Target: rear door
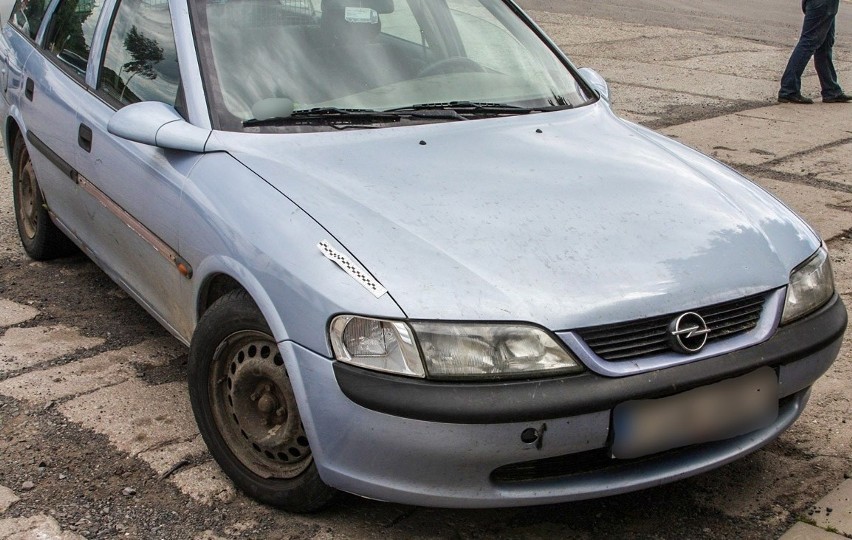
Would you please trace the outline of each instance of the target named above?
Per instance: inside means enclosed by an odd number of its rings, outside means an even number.
[[[78,208],[74,203],[77,189],[70,173],[75,163],[77,139],[76,105],[86,96],[85,75],[88,56],[103,0],[54,0],[42,14],[43,0],[18,0],[6,32],[18,34],[11,36],[15,57],[20,58],[25,49],[31,48],[19,75],[10,65],[8,92],[13,94],[9,99],[18,106],[23,124],[22,128],[38,179],[48,205],[64,224],[74,232]]]

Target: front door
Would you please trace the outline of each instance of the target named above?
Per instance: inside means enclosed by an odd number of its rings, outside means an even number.
[[[119,0],[107,34],[93,92],[82,103],[78,110],[78,124],[87,134],[87,140],[77,148],[81,189],[86,191],[91,247],[113,273],[149,311],[176,334],[188,339],[192,322],[187,307],[192,305],[191,269],[180,258],[178,225],[182,190],[186,175],[199,157],[194,153],[166,150],[117,138],[107,132],[107,124],[117,108],[139,101],[162,101],[182,110],[180,95],[181,82],[168,2],[157,0]]]

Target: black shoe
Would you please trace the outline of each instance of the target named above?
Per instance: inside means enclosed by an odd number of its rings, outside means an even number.
[[[815,102],[813,100],[804,96],[800,94],[784,95],[779,94],[778,98],[778,102],[783,103],[806,104],[812,104]]]
[[[842,93],[839,95],[834,97],[828,98],[823,98],[823,103],[847,103],[852,102],[852,96]]]

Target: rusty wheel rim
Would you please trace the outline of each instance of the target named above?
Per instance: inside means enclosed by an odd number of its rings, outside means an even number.
[[[211,403],[217,427],[230,450],[240,462],[260,477],[288,479],[296,477],[309,467],[313,459],[284,362],[272,337],[257,331],[244,331],[233,334],[222,342],[215,352],[213,373],[210,382]]]

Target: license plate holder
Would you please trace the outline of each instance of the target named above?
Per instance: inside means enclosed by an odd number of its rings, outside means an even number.
[[[775,370],[769,367],[763,367],[742,376],[722,381],[663,398],[627,401],[616,406],[612,414],[613,442],[611,448],[612,458],[631,459],[689,445],[721,440],[745,434],[768,425],[778,417],[778,379]]]

